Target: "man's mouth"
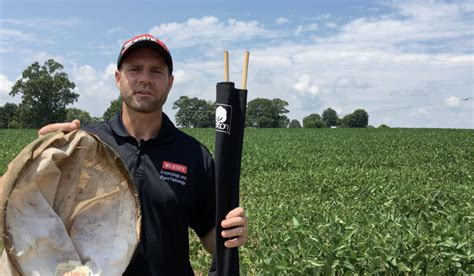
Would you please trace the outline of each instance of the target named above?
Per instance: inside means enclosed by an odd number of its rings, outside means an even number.
[[[133,94],[140,95],[151,95],[153,94],[149,91],[144,90],[141,90],[137,91]]]

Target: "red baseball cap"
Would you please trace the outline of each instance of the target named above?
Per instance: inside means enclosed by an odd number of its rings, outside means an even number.
[[[172,58],[168,48],[164,43],[152,35],[150,34],[142,34],[125,41],[118,57],[117,64],[117,69],[120,69],[122,63],[125,56],[133,50],[142,47],[149,47],[158,50],[159,52],[165,60],[169,68],[169,73],[172,74],[173,68]]]

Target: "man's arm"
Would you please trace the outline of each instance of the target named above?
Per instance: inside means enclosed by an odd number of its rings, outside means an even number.
[[[215,227],[214,227],[204,236],[199,238],[205,250],[211,254],[212,256],[215,245]]]
[[[227,248],[231,248],[240,246],[247,242],[248,234],[248,220],[245,214],[245,210],[241,207],[237,207],[229,212],[226,217],[221,223],[221,225],[224,230],[220,233],[223,237],[228,239],[224,244]],[[215,245],[215,228],[213,228],[204,236],[200,238],[201,242],[206,250],[212,255]]]

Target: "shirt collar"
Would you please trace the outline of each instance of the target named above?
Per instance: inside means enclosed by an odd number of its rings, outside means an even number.
[[[177,129],[166,114],[162,112],[162,125],[160,130],[158,134],[150,140],[152,140],[156,142],[169,143],[173,141],[174,135]],[[120,109],[110,120],[110,124],[112,129],[114,133],[122,137],[131,137],[124,125],[121,114],[122,114]]]

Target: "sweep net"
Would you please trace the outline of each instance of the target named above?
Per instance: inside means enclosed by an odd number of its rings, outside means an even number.
[[[120,157],[97,137],[84,131],[75,131],[67,134],[56,133],[39,138],[26,147],[22,151],[9,165],[8,170],[0,181],[0,231],[5,249],[0,262],[0,275],[55,275],[76,269],[74,272],[89,271],[94,275],[121,275],[128,265],[139,239],[140,229],[140,209],[136,190],[127,170]]]

